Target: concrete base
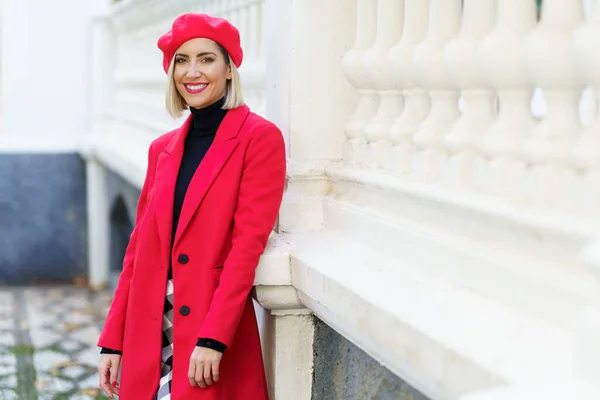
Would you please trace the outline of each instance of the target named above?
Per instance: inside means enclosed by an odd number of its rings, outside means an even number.
[[[365,353],[323,322],[315,318],[314,355],[314,373],[312,391],[312,399],[318,400],[349,399],[376,400],[427,400],[427,398],[408,384]]]

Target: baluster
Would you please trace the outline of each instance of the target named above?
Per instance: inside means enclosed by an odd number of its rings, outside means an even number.
[[[600,4],[596,3],[587,22],[575,32],[574,41],[579,69],[586,81],[591,85],[595,93],[596,113],[594,122],[584,130],[574,148],[574,161],[579,173],[574,178],[578,184],[573,194],[577,199],[582,213],[596,217],[600,214],[600,168],[600,115],[598,115],[598,102],[600,98],[600,54],[598,50],[600,45]]]
[[[442,181],[449,184],[470,187],[474,185],[476,166],[481,166],[480,140],[491,124],[495,116],[495,92],[487,88],[484,73],[479,54],[479,46],[483,38],[492,30],[494,23],[496,0],[465,0],[463,7],[463,21],[458,36],[448,44],[445,52],[449,74],[454,84],[461,89],[464,102],[464,111],[445,138],[445,145],[448,152],[448,159],[442,171]]]
[[[523,154],[530,168],[526,173],[523,193],[541,206],[556,206],[565,203],[565,189],[568,182],[570,158],[576,133],[581,129],[578,113],[578,102],[581,94],[582,86],[578,81],[572,34],[574,28],[582,21],[583,13],[581,0],[545,0],[540,24],[525,38],[524,50],[531,77],[538,86],[542,88],[548,107],[547,115],[525,140]]]
[[[414,137],[419,125],[426,116],[429,105],[429,99],[426,92],[418,83],[413,62],[414,51],[417,45],[424,40],[427,34],[428,2],[423,0],[405,0],[404,27],[401,40],[390,52],[390,59],[395,76],[396,87],[402,90],[404,101],[404,108],[401,114],[395,122],[391,129],[390,138],[393,145],[391,164],[388,168],[397,170],[402,173],[408,173],[410,166],[410,159]]]
[[[415,151],[413,155],[411,174],[413,178],[424,181],[430,181],[438,178],[440,166],[445,154],[443,141],[445,135],[459,114],[458,107],[459,92],[455,89],[448,74],[444,54],[445,45],[457,34],[461,18],[462,0],[431,0],[428,34],[424,42],[417,46],[414,57],[415,68],[417,72],[417,78],[423,87],[428,90],[431,102],[431,107],[428,115],[419,128],[415,136]]]
[[[524,162],[519,152],[524,136],[534,128],[534,121],[531,114],[530,103],[533,90],[533,83],[527,73],[524,56],[522,52],[522,44],[526,34],[536,25],[536,10],[534,1],[512,0],[499,0],[497,10],[497,23],[489,36],[483,40],[481,47],[481,59],[491,87],[495,88],[498,94],[498,117],[484,136],[482,144],[482,151],[487,159],[480,170],[482,171],[478,180],[478,187],[488,193],[506,196],[514,195],[519,188],[515,183],[522,176],[524,169]]]
[[[367,146],[366,153],[366,164],[371,167],[378,167],[384,164],[390,146],[389,133],[394,122],[400,113],[402,107],[401,92],[394,86],[394,73],[388,61],[389,52],[391,48],[400,38],[402,33],[403,11],[403,0],[379,0],[377,6],[377,31],[375,40],[372,47],[365,54],[364,63],[370,85],[377,90],[380,101],[376,115],[371,119],[366,127]]]
[[[358,94],[358,104],[356,110],[344,127],[345,134],[348,140],[344,153],[344,158],[351,163],[362,163],[364,159],[364,150],[366,143],[365,129],[370,118],[375,114],[378,104],[378,96],[374,89],[370,87],[363,64],[363,59],[367,50],[374,41],[376,32],[377,14],[377,0],[358,0],[357,11],[357,22],[355,46],[343,56],[343,65],[346,78],[356,89]]]

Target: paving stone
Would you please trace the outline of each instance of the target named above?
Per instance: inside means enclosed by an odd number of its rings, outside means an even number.
[[[53,393],[66,392],[71,390],[74,388],[74,384],[62,378],[50,375],[44,374],[38,374],[35,385],[39,392]]]
[[[98,340],[100,333],[96,327],[92,326],[89,326],[85,328],[77,331],[71,334],[72,338],[91,346],[95,346]]]
[[[11,353],[0,353],[0,365],[16,365],[16,357]]]
[[[0,376],[3,375],[16,374],[16,366],[14,365],[0,365]]]
[[[60,348],[63,350],[67,352],[71,352],[79,349],[84,345],[74,340],[66,339],[68,340],[61,340],[59,343]]]
[[[94,390],[98,388],[99,384],[99,378],[97,374],[94,374],[85,379],[78,382],[78,387],[82,390]]]
[[[37,371],[49,371],[54,368],[56,368],[67,363],[71,361],[69,357],[63,354],[52,351],[44,351],[40,352],[35,352],[33,356],[34,360],[34,365]]]
[[[86,314],[85,311],[72,310],[63,320],[65,323],[80,324],[84,324],[86,325],[91,323],[95,320],[93,315]]]
[[[5,400],[19,400],[19,397],[14,390],[7,388],[0,388],[0,399]]]
[[[8,309],[11,310],[14,303],[14,295],[11,293],[6,292],[2,292],[1,294],[0,292],[0,310]]]
[[[46,347],[52,345],[61,340],[62,336],[50,330],[44,329],[32,329],[30,332],[30,337],[33,345],[37,348],[41,348]]]
[[[0,289],[0,400],[18,399],[17,393],[13,390],[17,385],[16,368],[25,362],[25,369],[30,361],[34,364],[29,367],[35,368],[36,380],[31,386],[37,390],[38,400],[95,400],[101,394],[98,385],[97,365],[99,358],[99,349],[96,345],[104,320],[112,299],[112,294],[106,292],[92,293],[84,288],[72,287],[31,287],[14,289]],[[26,319],[20,318],[18,326],[14,326],[14,311],[15,289],[24,292]],[[22,361],[18,364],[17,359],[22,357]]]
[[[0,387],[7,388],[5,387],[12,388],[16,388],[17,386],[17,378],[15,373],[10,374],[12,375],[2,376],[0,378]]]
[[[90,347],[74,356],[74,361],[75,361],[81,364],[94,367],[97,366],[100,356],[100,349],[95,346],[94,347]]]
[[[12,332],[8,331],[0,331],[0,346],[5,347],[9,347],[14,346],[15,342],[14,334]]]
[[[26,322],[26,326],[21,325],[21,329],[37,329],[42,328],[48,326],[53,327],[56,323],[57,319],[56,315],[37,310],[32,310],[32,307],[28,307],[28,319]]]
[[[4,387],[9,386],[9,387],[16,386],[16,373],[17,359],[13,354],[7,353],[5,354],[0,354],[0,375],[6,375],[11,374],[6,377],[0,377],[0,387]],[[6,383],[7,380],[10,380],[14,378],[15,384]]]
[[[43,291],[36,289],[26,289],[24,292],[24,296],[28,306],[33,307],[38,309],[42,308],[48,304],[48,299],[44,296]]]
[[[87,369],[79,365],[75,365],[67,367],[61,370],[61,375],[68,377],[72,379],[76,379],[79,378],[87,372]]]
[[[14,327],[14,322],[12,318],[8,316],[5,316],[0,314],[0,330],[6,330],[10,329]]]
[[[56,288],[54,289],[50,289],[45,293],[48,299],[59,300],[63,300],[65,297],[65,290],[60,288]]]
[[[93,400],[98,397],[97,396],[97,395],[76,394],[69,397],[69,400]]]

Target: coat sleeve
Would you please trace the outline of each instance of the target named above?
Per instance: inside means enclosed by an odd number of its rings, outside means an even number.
[[[285,184],[286,168],[285,146],[281,132],[274,126],[255,134],[248,145],[239,190],[237,207],[234,216],[231,249],[224,263],[218,287],[215,291],[207,314],[202,324],[198,337],[215,339],[229,348],[254,283],[256,267],[267,243],[270,234],[274,227],[281,203]]]
[[[147,205],[148,193],[152,187],[154,181],[155,161],[153,154],[152,145],[148,152],[148,167],[138,203],[137,208],[135,225],[131,235],[126,250],[123,262],[123,267],[104,326],[98,342],[98,346],[115,350],[122,351],[123,339],[127,305],[129,295],[130,283],[133,273],[133,267],[137,237],[140,222],[146,210]]]

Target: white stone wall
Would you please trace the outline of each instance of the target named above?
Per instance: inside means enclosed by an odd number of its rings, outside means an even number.
[[[90,2],[74,0],[45,1],[41,0],[5,1],[1,5],[1,84],[1,101],[2,129],[0,133],[0,152],[70,152],[77,151],[88,128],[88,94],[91,88],[90,69]]]

